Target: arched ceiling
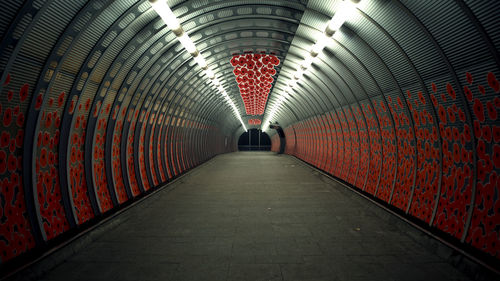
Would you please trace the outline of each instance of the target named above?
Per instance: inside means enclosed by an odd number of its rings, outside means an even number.
[[[460,207],[463,233],[439,224],[440,229],[483,251],[499,251],[471,239],[482,226],[489,218],[483,203],[473,201],[484,196],[480,188],[488,183],[483,167],[498,172],[500,161],[493,166],[490,158],[498,156],[500,137],[491,135],[499,132],[497,116],[500,69],[500,22],[497,18],[500,5],[498,0],[360,0],[354,10],[300,77],[295,77],[303,62],[322,38],[331,19],[343,15],[343,0],[167,0],[169,6],[222,85],[224,92],[217,88],[191,54],[187,52],[147,0],[9,0],[0,10],[0,112],[4,115],[1,123],[0,174],[11,177],[18,191],[11,201],[19,210],[1,224],[12,228],[20,222],[24,237],[34,234],[31,240],[4,253],[2,260],[7,260],[47,241],[162,184],[215,155],[235,150],[234,139],[247,128],[267,128],[270,122],[279,122],[294,147],[290,153],[310,161],[311,147],[337,149],[328,172],[364,190],[376,192],[380,186],[391,191],[407,183],[405,212],[432,225],[440,220],[441,209],[454,204],[456,196],[463,196]],[[280,60],[264,115],[247,117],[230,61],[234,54],[263,53],[276,55]],[[467,195],[458,186],[453,193],[446,193],[446,180],[465,167],[470,171]],[[349,174],[350,154],[363,169]],[[248,119],[262,119],[262,125],[249,125]],[[38,193],[54,185],[55,192]],[[357,154],[351,153],[350,146],[357,147]],[[5,241],[16,240],[14,232]],[[427,192],[431,183],[435,193]],[[450,165],[452,152],[456,163]]]
[[[322,34],[328,22],[339,9],[342,1],[303,0],[299,1],[167,1],[184,29],[194,42],[218,77],[246,123],[250,117],[246,116],[229,61],[233,54],[262,52],[276,54],[282,63],[278,67],[277,81],[270,96],[263,121],[278,121],[284,126],[335,107],[356,103],[384,93],[398,94],[415,87],[426,89],[427,79],[460,81],[455,70],[465,65],[498,64],[498,42],[494,22],[483,22],[481,27],[473,22],[487,16],[486,4],[441,1],[432,5],[418,1],[361,1],[356,11],[334,36],[334,41],[326,47],[295,89],[283,102],[278,102],[283,90],[315,42]],[[116,92],[139,101],[147,99],[166,110],[172,100],[182,106],[175,109],[209,119],[231,132],[239,133],[243,128],[237,119],[227,113],[232,112],[221,96],[202,74],[202,70],[182,47],[147,1],[73,1],[70,5],[63,1],[34,2],[31,13],[36,15],[38,36],[23,37],[12,30],[10,35],[17,40],[41,40],[46,48],[23,49],[26,57],[39,59],[39,76],[62,69],[66,78],[37,84],[39,89],[50,87],[70,91],[74,81],[78,81],[85,95],[93,95],[109,85],[110,97]],[[64,57],[59,61],[41,61],[49,55],[53,58]],[[466,42],[466,48],[455,48],[457,41]],[[43,23],[49,23],[54,28],[43,30]],[[38,8],[47,9],[42,13],[33,13]],[[454,16],[438,17],[439,13]],[[2,52],[4,59],[10,52]],[[11,67],[20,62],[11,61]]]
[[[486,67],[492,69],[498,68],[500,64],[498,53],[498,32],[494,29],[499,24],[480,20],[488,16],[487,7],[499,6],[492,2],[474,3],[470,1],[442,1],[430,3],[426,1],[361,1],[355,14],[348,18],[339,32],[335,33],[333,42],[329,43],[312,67],[294,90],[283,102],[279,102],[279,97],[284,95],[284,89],[315,41],[320,37],[328,21],[335,13],[341,1],[309,1],[286,58],[273,94],[270,99],[270,107],[279,108],[273,116],[266,115],[267,121],[277,121],[284,127],[293,123],[321,113],[333,108],[362,103],[377,97],[384,99],[388,95],[396,98],[409,90],[430,91],[430,82],[451,81],[457,86],[465,77],[459,77],[459,73],[467,66]],[[476,21],[481,21],[485,25],[479,26]]]

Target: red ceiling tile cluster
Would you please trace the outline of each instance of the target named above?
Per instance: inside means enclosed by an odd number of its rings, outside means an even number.
[[[237,83],[248,115],[263,115],[268,96],[272,86],[273,77],[276,73],[275,66],[279,65],[280,61],[276,56],[263,54],[246,54],[242,55],[234,55],[230,61],[234,68],[233,73],[235,74]]]
[[[260,125],[262,121],[259,119],[249,119],[248,121],[249,125]]]

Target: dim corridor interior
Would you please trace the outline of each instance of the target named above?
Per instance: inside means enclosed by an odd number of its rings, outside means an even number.
[[[102,233],[92,242],[44,275],[41,280],[47,281],[62,280],[255,280],[269,281],[314,280],[470,280],[424,242],[423,233],[362,197],[345,186],[327,177],[294,157],[267,152],[237,152],[221,155],[194,169],[185,176],[119,215],[120,223]]]

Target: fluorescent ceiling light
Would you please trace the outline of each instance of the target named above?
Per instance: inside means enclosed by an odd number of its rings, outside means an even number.
[[[215,79],[215,75],[213,71],[211,69],[207,69],[205,72],[210,79]]]
[[[181,27],[176,17],[173,13],[172,11],[167,4],[167,0],[149,0],[150,3],[153,8],[162,19],[170,30],[176,30]]]
[[[338,31],[347,19],[355,15],[356,11],[356,5],[357,4],[352,1],[346,0],[347,1],[342,1],[339,8],[335,14],[332,18],[328,23],[327,29],[329,32],[333,32]],[[354,1],[355,2],[360,2],[358,1]]]
[[[297,71],[294,75],[294,79],[297,80],[301,79],[303,76],[303,72],[299,70],[300,71]]]
[[[348,18],[352,17],[356,11],[356,7],[354,3],[350,1],[342,1],[338,10],[332,18],[328,24],[327,29],[328,29],[334,32],[339,30],[340,28]]]
[[[207,64],[205,60],[201,54],[198,54],[194,59],[197,64],[203,69],[207,67]]]
[[[305,70],[306,69],[310,67],[314,60],[314,56],[313,58],[309,53],[307,56],[301,64],[301,68]]]
[[[316,53],[317,54],[321,53],[324,48],[330,43],[331,43],[331,37],[328,37],[324,32],[319,38],[316,43],[312,46],[312,52]]]
[[[192,41],[186,33],[183,33],[181,36],[177,37],[177,38],[182,45],[188,52],[192,54],[197,52],[197,51],[196,47]]]

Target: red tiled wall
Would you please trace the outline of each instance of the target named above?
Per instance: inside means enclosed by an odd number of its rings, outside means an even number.
[[[285,129],[287,142],[286,153],[293,155],[341,179],[413,217],[446,234],[452,239],[468,244],[490,256],[500,259],[500,176],[500,127],[497,120],[500,107],[500,83],[492,72],[484,74],[463,73],[467,83],[464,87],[464,97],[449,83],[432,83],[426,91],[407,91],[401,95],[397,94],[372,98],[350,106],[337,109],[291,125]],[[273,150],[278,139],[275,134],[273,138]],[[474,182],[474,170],[478,173]]]
[[[0,139],[0,176],[1,194],[4,200],[0,206],[0,216],[3,218],[0,223],[0,234],[3,239],[0,239],[0,257],[1,261],[9,260],[35,247],[35,241],[31,233],[32,228],[29,222],[26,210],[25,196],[31,196],[31,194],[25,194],[21,176],[22,171],[21,162],[21,149],[24,138],[25,113],[22,109],[27,107],[27,99],[29,91],[29,84],[24,84],[19,88],[10,83],[11,78],[10,74],[5,81],[1,81],[5,89],[0,100],[0,115],[2,118],[0,125],[1,130]]]
[[[112,188],[116,193],[118,204],[129,201],[125,181],[129,184],[133,197],[141,194],[137,180],[140,179],[147,191],[161,187],[165,182],[216,155],[234,150],[231,137],[227,137],[215,126],[177,117],[171,125],[168,121],[173,117],[163,115],[155,120],[156,114],[144,113],[144,122],[138,122],[139,111],[132,108],[128,110],[127,105],[113,108],[110,101],[93,103],[92,98],[73,96],[69,97],[65,92],[39,94],[34,96],[29,85],[9,75],[2,83],[3,88],[0,100],[0,165],[1,184],[0,193],[0,262],[5,263],[37,247],[44,247],[44,243],[60,236],[71,229],[69,221],[72,217],[66,211],[68,207],[63,203],[64,197],[60,183],[60,169],[67,169],[68,191],[72,204],[70,211],[74,214],[74,227],[89,221],[101,219],[98,214],[115,210],[119,207],[112,202]],[[36,194],[25,194],[26,187],[23,185],[22,174],[24,136],[26,128],[25,119],[30,103],[39,116],[35,121],[33,147],[34,189],[30,185],[28,190],[36,190]],[[66,167],[59,167],[60,153],[64,149],[60,145],[63,113],[70,119],[67,153],[68,151]],[[93,134],[92,159],[85,159],[85,139],[89,132],[87,127],[89,118],[95,118],[96,124]],[[158,139],[153,139],[153,133],[147,141],[144,134],[149,125],[153,131],[158,130],[167,136],[162,144]],[[116,121],[111,139],[111,151],[105,152],[107,138],[106,134],[109,120]],[[122,166],[121,158],[122,154],[121,145],[122,141],[127,141],[127,167]],[[107,155],[111,161],[112,180],[107,178],[105,163]],[[134,150],[135,133],[137,126],[141,126],[139,131],[140,135],[139,151]],[[87,182],[85,166],[89,162],[93,176],[91,184]],[[159,175],[154,168],[145,170],[145,157],[149,158],[149,163],[158,166]],[[100,209],[96,213],[90,196],[94,196]],[[27,196],[35,199],[34,205],[26,206]],[[136,174],[134,160],[138,160],[140,173]],[[127,131],[123,131],[125,122],[131,123]],[[166,167],[163,166],[162,157],[169,160]],[[33,229],[33,223],[40,227],[40,233]],[[154,154],[160,155],[156,164],[153,159]],[[37,246],[35,235],[39,236],[41,244]],[[162,147],[166,148],[163,155],[159,154]],[[152,177],[152,183],[148,179],[147,172]],[[29,207],[33,213],[30,220]],[[198,138],[191,138],[196,133]]]

